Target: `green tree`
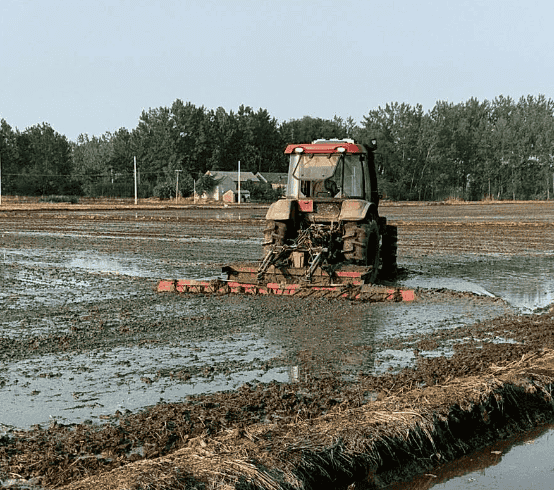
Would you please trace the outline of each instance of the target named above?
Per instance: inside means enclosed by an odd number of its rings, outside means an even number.
[[[111,151],[108,156],[107,165],[107,169],[116,173],[131,174],[134,170],[134,155],[132,143],[132,134],[125,128],[120,128],[115,133],[108,135],[110,136],[109,140],[111,144]]]
[[[164,199],[170,199],[175,198],[177,189],[180,197],[187,197],[193,194],[194,185],[194,181],[191,175],[185,172],[184,175],[180,175],[178,183],[176,176],[173,181],[167,180],[159,183],[154,187],[153,192],[154,196]]]
[[[196,194],[201,195],[204,193],[211,193],[215,188],[218,185],[219,181],[211,175],[207,174],[203,174],[196,182]]]
[[[266,109],[259,109],[256,113],[252,108],[241,105],[236,115],[237,123],[238,154],[237,161],[241,161],[241,168],[247,171],[257,172],[264,171],[278,171],[283,169],[283,154],[284,146],[281,140],[281,136],[275,119],[271,117]]]
[[[515,111],[515,102],[509,97],[499,96],[492,101],[489,118],[490,122],[489,142],[490,154],[488,165],[487,186],[491,188],[489,194],[497,198],[501,198],[507,193],[509,188],[513,188],[512,183],[512,177],[515,169],[514,150],[514,145],[517,139],[514,128],[512,119]]]
[[[381,189],[388,196],[394,199],[418,199],[422,194],[423,177],[426,151],[422,143],[423,111],[421,106],[412,107],[407,104],[392,103],[369,112],[364,118],[363,127],[358,133],[362,141],[368,141],[375,137],[378,142],[376,154],[376,160]]]
[[[341,118],[335,116],[333,120],[304,116],[303,118],[290,120],[281,124],[280,131],[282,139],[285,144],[306,143],[319,139],[340,139],[349,137],[354,129],[351,125],[352,121],[350,118],[346,124]]]
[[[15,182],[15,191],[22,194],[33,195],[68,194],[73,194],[80,191],[78,184],[71,179],[72,173],[72,167],[71,146],[66,137],[58,133],[47,122],[28,128],[17,136],[17,144],[19,152],[18,159],[19,174]]]
[[[545,182],[550,175],[552,162],[553,144],[552,134],[554,123],[553,115],[554,103],[541,95],[537,97],[528,96],[519,100],[516,110],[516,117],[519,127],[517,143],[515,146],[516,160],[519,170],[517,178],[519,184],[517,188],[523,199],[543,198],[547,197],[547,189],[549,182]]]
[[[9,194],[14,193],[15,186],[18,170],[18,163],[19,159],[17,143],[17,134],[5,120],[1,118],[0,123],[0,161],[2,176],[2,193]]]
[[[77,139],[76,143],[72,143],[73,172],[74,178],[80,182],[84,195],[95,196],[112,195],[111,189],[114,178],[114,170],[110,163],[113,156],[113,146],[110,132],[99,137],[95,136],[90,137],[86,134],[80,134]]]
[[[283,189],[273,189],[270,183],[260,182],[260,183],[249,180],[244,183],[243,188],[249,191],[250,195],[251,201],[262,202],[273,202],[279,199],[283,194]]]
[[[173,103],[170,110],[170,114],[177,139],[177,151],[180,158],[176,160],[177,166],[172,170],[182,170],[191,175],[201,173],[205,173],[207,169],[207,162],[211,154],[211,143],[209,139],[208,118],[204,106],[198,108],[188,101],[185,105],[180,99],[176,99]]]
[[[232,110],[228,115],[221,106],[214,111],[210,111],[209,116],[209,129],[211,148],[211,155],[208,161],[208,169],[215,170],[231,171],[237,169],[237,164],[240,159],[241,153],[242,137],[237,118]]]
[[[482,103],[473,98],[466,102],[457,105],[441,103],[437,103],[432,114],[437,125],[438,137],[436,146],[439,157],[450,168],[447,189],[454,196],[466,199],[474,199],[483,197],[485,193],[484,189],[485,171],[484,165],[487,159],[487,134],[489,130],[489,103],[486,101]]]
[[[142,182],[146,183],[152,187],[158,183],[167,181],[175,169],[180,169],[183,158],[179,150],[178,141],[180,131],[175,122],[169,109],[163,107],[142,112],[138,125],[133,131],[131,145],[137,158]]]

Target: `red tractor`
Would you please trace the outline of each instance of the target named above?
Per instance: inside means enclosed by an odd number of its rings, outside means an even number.
[[[380,278],[391,277],[396,271],[397,230],[395,226],[387,225],[386,218],[380,217],[378,211],[379,197],[374,159],[375,141],[370,145],[356,144],[352,139],[338,140],[317,140],[310,144],[294,144],[287,147],[285,152],[290,158],[286,196],[271,205],[267,213],[263,245],[264,257],[258,272],[258,281],[271,280],[267,275],[280,274],[292,282],[302,275],[305,281],[314,281],[318,277],[324,276],[335,282],[341,277],[341,282],[349,282],[346,277],[372,284]]]
[[[285,151],[290,157],[286,195],[271,205],[267,212],[263,243],[264,257],[258,264],[242,263],[228,265],[222,268],[226,278],[209,281],[183,280],[161,281],[157,290],[197,293],[265,295],[269,294],[358,299],[362,301],[410,301],[416,298],[413,291],[385,285],[373,286],[378,280],[391,278],[396,274],[397,226],[386,225],[386,220],[378,214],[379,197],[374,159],[375,141],[370,145],[362,145],[346,140],[317,140],[310,144],[290,144]]]

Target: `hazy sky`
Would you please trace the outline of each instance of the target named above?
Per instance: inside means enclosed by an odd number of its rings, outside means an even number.
[[[481,0],[315,1],[270,0],[182,1],[164,0],[0,0],[0,117],[21,130],[44,121],[73,141],[81,133],[97,135],[123,127],[134,129],[142,110],[170,105],[177,98],[195,105],[236,111],[241,104],[266,109],[278,122],[308,116],[326,118],[351,116],[358,123],[369,111],[390,102],[404,102],[430,110],[438,99],[458,103],[473,97],[491,100],[502,94],[516,99],[531,94],[553,98],[554,74],[552,25],[554,17],[554,1]]]

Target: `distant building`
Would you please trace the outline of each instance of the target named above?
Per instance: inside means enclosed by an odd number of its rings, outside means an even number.
[[[273,189],[286,189],[287,184],[288,174],[286,173],[257,172],[256,176],[260,181],[271,185]]]
[[[229,190],[222,195],[222,200],[225,202],[238,202],[238,191]],[[241,195],[241,202],[246,202],[250,200],[250,192],[247,190],[241,189],[240,193]]]
[[[205,174],[212,176],[218,183],[211,193],[205,193],[200,197],[229,202],[238,202],[238,172],[226,171],[209,171]],[[249,180],[256,183],[261,182],[253,172],[240,172],[241,192],[241,202],[244,202],[250,199],[250,192],[243,188],[243,185]]]

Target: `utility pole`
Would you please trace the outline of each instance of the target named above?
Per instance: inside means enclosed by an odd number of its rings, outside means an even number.
[[[238,161],[238,202],[240,205],[241,201],[241,176],[240,165],[240,161]]]
[[[138,202],[137,189],[137,172],[136,155],[134,158],[134,188],[135,200],[135,204],[136,206]]]
[[[181,170],[175,170],[176,174],[176,203],[178,200],[178,196],[179,178],[179,172],[183,171]]]
[[[2,203],[2,180],[1,175],[2,171],[1,156],[0,157],[0,206]]]

